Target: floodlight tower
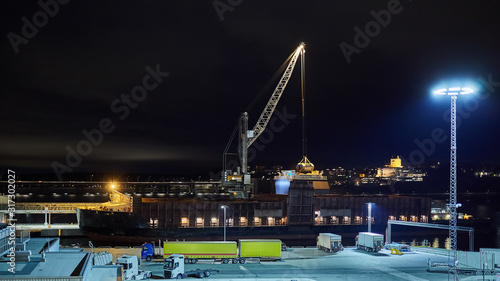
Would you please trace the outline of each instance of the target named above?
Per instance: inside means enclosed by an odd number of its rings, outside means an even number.
[[[450,151],[450,198],[449,207],[450,211],[449,226],[449,235],[451,252],[448,261],[450,267],[449,276],[454,273],[454,280],[458,280],[457,267],[457,208],[461,206],[461,204],[457,203],[457,196],[456,192],[457,184],[457,164],[456,159],[457,155],[456,132],[456,102],[459,95],[465,95],[473,93],[473,89],[466,87],[453,87],[449,88],[444,88],[434,91],[434,94],[439,95],[447,95],[451,97],[451,116]]]

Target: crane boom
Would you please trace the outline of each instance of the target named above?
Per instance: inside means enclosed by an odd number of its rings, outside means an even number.
[[[284,68],[284,72],[259,118],[256,124],[252,130],[248,130],[248,112],[243,112],[240,117],[238,126],[235,129],[223,154],[223,171],[222,182],[224,186],[229,186],[228,191],[234,194],[241,194],[242,198],[247,198],[244,194],[250,194],[250,190],[252,185],[250,175],[247,170],[248,168],[248,149],[265,130],[271,118],[287,84],[290,79],[299,56],[301,56],[301,86],[302,108],[302,150],[303,158],[296,166],[296,171],[299,175],[324,181],[325,179],[318,171],[314,171],[314,166],[307,158],[307,141],[305,123],[305,43],[302,42],[288,58],[284,62],[276,74],[273,78],[273,84],[275,77],[276,79]],[[226,155],[230,145],[238,129],[239,127],[238,150],[240,165],[237,172],[232,175],[237,175],[236,180],[234,178],[230,179],[228,175],[232,170],[226,170]],[[254,105],[253,101],[250,107]]]
[[[239,126],[240,130],[239,131],[240,134],[238,147],[238,151],[241,167],[241,171],[243,175],[247,175],[248,159],[248,149],[263,132],[266,128],[274,111],[291,76],[299,56],[299,55],[304,54],[305,43],[302,42],[287,60],[289,62],[285,69],[284,73],[260,116],[253,130],[248,130],[248,114],[244,111],[240,117]],[[304,78],[302,74],[302,83]]]
[[[265,129],[271,117],[288,82],[290,78],[296,63],[299,55],[304,51],[305,44],[301,43],[299,47],[297,47],[284,73],[275,89],[263,111],[260,116],[253,130],[253,137],[249,138],[247,144],[247,148],[251,146],[253,143],[260,135]]]

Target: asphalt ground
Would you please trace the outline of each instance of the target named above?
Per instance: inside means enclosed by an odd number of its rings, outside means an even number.
[[[282,253],[283,261],[255,262],[250,261],[243,264],[224,264],[212,261],[200,261],[196,264],[185,264],[185,270],[204,269],[217,269],[221,272],[204,279],[211,280],[295,280],[368,280],[372,281],[403,280],[419,281],[432,280],[448,280],[447,274],[427,272],[427,262],[429,258],[433,262],[445,263],[448,257],[431,253],[413,252],[408,252],[403,255],[391,255],[390,250],[383,250],[378,253],[370,253],[352,248],[347,248],[340,253],[328,254],[313,248],[291,248]],[[142,262],[140,269],[152,271],[154,279],[163,279],[163,264],[159,262]],[[465,276],[461,276],[459,280],[468,280]]]

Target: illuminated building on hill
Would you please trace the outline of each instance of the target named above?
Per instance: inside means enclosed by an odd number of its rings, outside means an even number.
[[[399,156],[395,156],[397,157],[391,159],[390,164],[378,169],[377,170],[376,178],[380,178],[383,181],[422,181],[425,176],[425,173],[412,167],[403,167]],[[380,183],[383,184],[383,182]]]

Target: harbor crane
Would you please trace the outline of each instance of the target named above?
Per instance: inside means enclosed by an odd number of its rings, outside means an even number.
[[[301,63],[301,86],[302,108],[302,153],[303,157],[296,167],[296,171],[300,173],[311,173],[314,169],[314,165],[307,159],[307,145],[305,115],[305,44],[303,41],[288,58],[283,65],[286,65],[284,72],[267,103],[256,124],[252,129],[248,129],[248,112],[243,112],[240,117],[238,126],[236,127],[224,152],[223,174],[222,181],[227,183],[228,177],[225,168],[225,158],[230,144],[234,138],[234,134],[238,131],[239,135],[238,148],[238,154],[244,183],[249,177],[247,168],[248,166],[248,149],[265,130],[285,89],[293,72],[296,63],[300,55]]]

